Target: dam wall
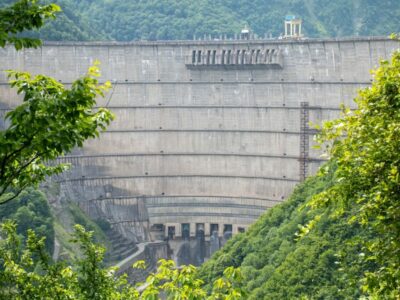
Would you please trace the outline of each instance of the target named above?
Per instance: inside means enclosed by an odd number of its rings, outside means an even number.
[[[98,100],[98,105],[110,108],[117,117],[107,131],[58,161],[72,164],[73,168],[60,179],[60,184],[74,191],[75,199],[90,211],[97,210],[113,224],[128,227],[141,222],[149,222],[171,239],[196,237],[200,230],[208,240],[214,230],[221,236],[226,232],[238,233],[244,230],[267,209],[285,200],[297,184],[316,171],[322,162],[321,153],[312,148],[314,131],[308,124],[338,117],[341,103],[354,108],[353,100],[358,89],[368,87],[372,80],[370,69],[377,67],[380,60],[389,58],[392,52],[399,47],[398,41],[372,37],[348,39],[186,41],[115,43],[64,43],[48,42],[38,49],[28,49],[18,52],[10,47],[0,50],[0,65],[2,70],[13,69],[46,74],[67,85],[80,76],[98,59],[101,63],[101,82],[112,81],[113,87],[104,98]],[[20,99],[9,89],[5,73],[0,71],[0,107],[4,112],[18,104]],[[149,237],[139,229],[140,240],[145,241]],[[129,229],[121,231],[127,235],[136,233]]]

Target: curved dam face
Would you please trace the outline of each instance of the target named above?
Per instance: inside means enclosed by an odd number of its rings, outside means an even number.
[[[99,106],[108,106],[117,117],[107,131],[98,139],[88,141],[83,148],[59,160],[73,164],[73,169],[59,180],[71,197],[94,216],[106,218],[126,236],[134,236],[138,241],[150,239],[149,226],[158,231],[158,237],[197,239],[200,246],[211,239],[213,249],[218,246],[213,233],[220,237],[243,231],[267,209],[287,198],[296,184],[317,170],[322,161],[318,152],[312,149],[312,136],[315,132],[308,125],[339,116],[341,102],[351,107],[357,90],[371,85],[371,76],[369,70],[377,66],[380,59],[389,58],[391,53],[400,46],[398,42],[383,38],[360,38],[336,40],[297,40],[187,41],[118,43],[47,43],[40,49],[17,52],[12,48],[0,49],[0,65],[2,69],[14,69],[47,74],[67,84],[83,74],[96,59],[101,62],[102,77],[100,81],[110,80],[114,86],[104,99],[99,99]],[[0,101],[4,111],[16,106],[20,100],[9,89],[4,71],[0,76]]]

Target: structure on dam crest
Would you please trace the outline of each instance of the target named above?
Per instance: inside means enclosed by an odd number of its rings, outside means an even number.
[[[352,39],[184,41],[116,43],[46,43],[40,49],[17,52],[12,48],[0,49],[0,65],[2,69],[15,69],[50,75],[67,84],[84,73],[97,58],[101,63],[102,81],[110,80],[114,86],[105,99],[99,99],[99,105],[109,107],[117,118],[99,139],[88,141],[82,149],[59,160],[73,164],[73,169],[60,179],[65,194],[79,203],[91,216],[107,218],[113,226],[126,236],[141,241],[150,240],[149,227],[161,237],[168,237],[172,246],[175,240],[200,240],[204,237],[207,244],[214,231],[224,241],[232,233],[243,231],[267,209],[287,198],[296,184],[315,172],[322,161],[320,153],[312,149],[312,136],[315,132],[309,126],[309,122],[316,123],[338,116],[340,102],[351,106],[357,90],[371,84],[371,76],[369,70],[377,66],[380,59],[389,58],[391,53],[399,46],[398,42],[384,38],[356,38]],[[3,71],[0,75],[0,104],[4,111],[17,105],[18,101],[7,85],[6,76]]]

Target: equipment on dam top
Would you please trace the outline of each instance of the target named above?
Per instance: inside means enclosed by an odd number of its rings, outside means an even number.
[[[284,39],[285,38],[296,38],[298,39],[303,37],[302,30],[302,19],[295,17],[297,16],[291,15],[286,16],[284,23],[285,29]]]
[[[250,34],[251,32],[247,24],[246,24],[242,30],[241,31],[240,39],[245,40],[249,40],[250,38]]]

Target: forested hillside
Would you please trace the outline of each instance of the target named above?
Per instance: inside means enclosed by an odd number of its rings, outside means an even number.
[[[26,33],[23,35],[42,39],[54,41],[77,41],[100,40],[104,40],[108,38],[99,31],[94,29],[93,25],[87,17],[80,13],[75,3],[68,0],[57,0],[53,1],[47,0],[38,1],[42,4],[56,3],[62,8],[62,12],[57,13],[57,18],[53,20],[46,22],[39,32],[35,31]],[[17,2],[14,0],[0,0],[0,8],[3,8]]]
[[[81,12],[74,2],[67,0],[58,0],[54,1],[42,1],[45,3],[56,3],[62,8],[62,12],[58,14],[56,19],[45,24],[39,32],[31,33],[30,35],[41,39],[55,41],[78,41],[99,40],[103,40],[107,39],[107,36],[101,33],[101,31],[95,29],[90,19]]]
[[[271,209],[258,220],[246,233],[235,236],[229,243],[201,268],[202,279],[206,282],[211,282],[220,275],[227,266],[241,267],[247,282],[246,288],[249,292],[249,299],[304,299],[346,299],[358,299],[360,295],[360,286],[357,280],[370,266],[360,263],[359,258],[362,249],[359,244],[350,243],[352,238],[357,237],[362,240],[370,240],[370,233],[358,226],[350,227],[345,216],[335,219],[329,216],[329,210],[311,210],[305,204],[310,200],[312,196],[331,186],[332,180],[332,171],[320,178],[311,178],[297,188],[289,199],[284,203]],[[316,217],[320,214],[320,220],[314,229],[302,238],[297,237],[301,230],[301,224],[305,225]]]
[[[53,225],[54,218],[51,212],[50,207],[44,194],[38,190],[31,188],[24,191],[13,201],[2,205],[0,211],[0,223],[3,223],[7,219],[14,220],[17,224],[17,232],[24,241],[27,238],[26,233],[28,229],[32,229],[40,236],[46,238],[46,250],[50,253],[52,253],[54,249],[54,234],[55,236]]]
[[[397,17],[400,13],[400,1],[384,0],[380,1],[368,0],[290,0],[286,1],[274,0],[256,0],[252,1],[240,0],[200,0],[196,1],[184,0],[179,1],[175,0],[122,1],[116,0],[56,0],[64,12],[57,20],[44,27],[41,31],[40,37],[49,40],[103,40],[108,39],[122,41],[128,41],[142,39],[154,40],[159,39],[192,39],[194,34],[198,37],[211,34],[216,37],[223,33],[232,36],[239,31],[247,23],[258,36],[271,35],[277,38],[283,31],[283,21],[286,14],[295,14],[303,19],[305,35],[309,37],[326,37],[384,35],[400,31],[400,24]]]

